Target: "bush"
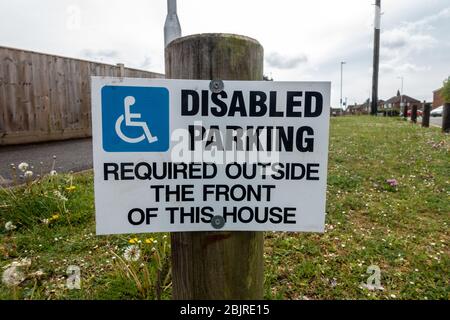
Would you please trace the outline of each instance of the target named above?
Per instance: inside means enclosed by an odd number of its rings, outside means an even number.
[[[450,103],[450,77],[448,77],[444,82],[444,86],[442,91],[442,95],[443,97],[445,102]]]

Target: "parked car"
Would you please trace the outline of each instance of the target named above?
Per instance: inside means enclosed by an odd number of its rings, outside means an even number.
[[[443,114],[443,106],[441,106],[431,111],[430,116],[435,117],[441,117]]]
[[[420,117],[423,115],[423,114],[422,110],[417,110],[417,116]],[[407,115],[409,117],[411,117],[412,110],[408,110]]]

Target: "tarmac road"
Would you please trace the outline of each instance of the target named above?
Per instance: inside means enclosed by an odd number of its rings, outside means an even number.
[[[442,117],[430,117],[430,126],[432,126],[442,128]],[[421,124],[422,122],[422,118],[420,117],[417,118],[417,123]],[[410,121],[410,118],[408,118],[408,121]]]
[[[42,173],[46,174],[51,171],[54,155],[56,156],[55,169],[58,172],[77,172],[92,168],[93,163],[92,154],[92,139],[80,139],[78,140],[72,140],[53,142],[35,144],[12,146],[0,146],[0,185],[5,186],[12,184],[12,180],[11,163],[17,167],[20,162],[25,162],[34,167],[32,170],[35,176]],[[23,179],[19,179],[19,182],[23,182]]]
[[[442,127],[442,117],[430,117],[430,125],[439,126],[437,127]]]

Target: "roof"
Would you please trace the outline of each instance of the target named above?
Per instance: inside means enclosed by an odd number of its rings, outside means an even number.
[[[369,101],[367,101],[361,104],[353,105],[351,105],[350,104],[349,109],[350,107],[354,109],[357,108],[355,109],[362,108],[366,108],[371,106],[371,102]],[[381,99],[380,100],[379,98],[377,106],[378,105],[379,106],[385,103],[385,101]]]
[[[396,103],[404,102],[409,103],[421,103],[420,101],[411,97],[407,95],[399,95],[391,98],[384,102],[388,104],[391,103],[393,104]]]

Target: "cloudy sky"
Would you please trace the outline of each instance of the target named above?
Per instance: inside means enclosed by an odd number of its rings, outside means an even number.
[[[178,0],[178,11],[184,35],[209,32],[222,32],[243,34],[258,39],[265,48],[265,74],[270,75],[276,80],[328,80],[333,82],[332,105],[339,106],[340,76],[340,61],[346,61],[344,72],[344,97],[348,97],[348,103],[362,102],[370,96],[373,35],[374,0],[277,0]],[[164,73],[163,50],[163,28],[166,12],[166,0],[0,0],[0,46],[14,47],[116,64],[121,62],[128,66]],[[380,74],[380,97],[384,99],[391,97],[400,87],[401,80],[397,77],[404,76],[404,92],[420,100],[431,100],[433,90],[441,86],[443,79],[450,75],[450,0],[382,0],[382,44]]]

